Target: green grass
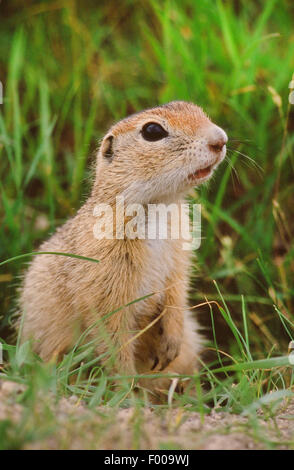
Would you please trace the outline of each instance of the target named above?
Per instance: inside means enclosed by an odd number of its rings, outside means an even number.
[[[108,403],[113,406],[144,406],[144,401],[135,397],[128,381],[122,380],[118,390],[113,388],[113,378],[109,377],[97,366],[89,345],[77,348],[58,365],[44,365],[31,353],[28,345],[13,345],[10,339],[11,316],[15,308],[16,288],[26,267],[27,255],[37,252],[39,243],[79,208],[89,192],[93,156],[99,140],[113,122],[132,112],[175,99],[186,99],[203,106],[214,121],[225,129],[229,136],[228,160],[222,165],[213,181],[190,196],[191,202],[202,203],[202,243],[197,255],[191,287],[191,305],[209,300],[219,302],[202,308],[199,317],[207,335],[209,348],[201,369],[193,384],[195,395],[174,398],[173,403],[205,414],[211,404],[232,412],[255,414],[256,409],[271,400],[273,405],[291,392],[293,379],[287,364],[287,344],[293,336],[294,275],[293,216],[294,193],[293,108],[289,103],[289,86],[294,70],[293,6],[287,1],[250,2],[224,1],[122,1],[118,12],[116,1],[87,2],[87,7],[73,0],[65,2],[14,1],[0,7],[5,18],[0,33],[0,76],[4,90],[4,104],[0,106],[0,198],[0,336],[4,344],[6,363],[1,376],[25,384],[28,389],[18,399],[28,411],[35,409],[38,392],[51,393],[58,399],[73,393],[87,402],[91,409]],[[43,424],[27,418],[28,425],[20,432],[0,422],[0,437],[7,447],[19,447],[47,432]],[[47,420],[54,428],[53,416]]]

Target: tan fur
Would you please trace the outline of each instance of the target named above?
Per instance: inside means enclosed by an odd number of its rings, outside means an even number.
[[[226,151],[217,152],[210,148],[226,134],[211,122],[201,109],[194,104],[177,101],[132,115],[113,126],[104,138],[97,156],[96,177],[90,197],[74,217],[56,231],[54,235],[40,247],[39,251],[54,251],[72,253],[101,260],[99,264],[67,257],[48,255],[41,255],[34,258],[25,277],[20,299],[21,311],[24,315],[22,339],[32,338],[35,350],[46,362],[55,355],[59,356],[71,348],[81,333],[96,322],[86,340],[97,339],[97,355],[116,348],[117,358],[112,371],[126,374],[149,373],[155,364],[154,372],[160,371],[192,375],[197,363],[197,355],[201,346],[201,337],[197,331],[197,323],[189,314],[187,298],[189,258],[191,253],[182,249],[182,240],[145,240],[124,238],[119,240],[96,240],[93,234],[93,228],[98,219],[93,214],[95,204],[106,203],[114,207],[116,196],[124,196],[127,203],[140,203],[145,206],[150,203],[169,202],[180,203],[191,186],[188,175],[213,163],[215,168],[223,158]],[[169,138],[154,142],[143,140],[140,130],[146,122],[158,122],[169,132]],[[168,388],[170,381],[141,381],[148,389]],[[113,136],[112,146],[114,155],[110,162],[103,154],[109,136]],[[141,335],[137,335],[162,313],[161,319]],[[134,300],[152,293],[155,295],[128,306]],[[116,309],[120,309],[103,322],[103,317]]]

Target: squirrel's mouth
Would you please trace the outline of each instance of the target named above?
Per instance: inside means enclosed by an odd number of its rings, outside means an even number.
[[[188,176],[188,178],[190,181],[194,181],[200,179],[206,178],[211,175],[213,165],[210,165],[206,167],[198,170]]]

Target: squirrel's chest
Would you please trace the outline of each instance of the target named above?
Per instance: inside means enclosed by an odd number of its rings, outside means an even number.
[[[170,275],[174,268],[174,258],[173,253],[172,246],[169,240],[160,240],[147,240],[147,253],[146,274],[150,276],[150,279],[152,279],[156,282],[165,281]]]
[[[138,287],[138,297],[142,297],[154,292],[154,296],[150,297],[150,301],[154,302],[156,297],[156,302],[161,302],[164,297],[168,281],[176,267],[176,265],[171,244],[165,240],[146,240],[146,256],[140,284]],[[140,301],[136,306],[140,311]],[[148,303],[148,298],[146,302]]]

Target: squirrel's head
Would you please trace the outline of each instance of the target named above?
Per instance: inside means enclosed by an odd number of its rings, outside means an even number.
[[[167,104],[140,112],[122,120],[113,126],[105,136],[99,149],[97,166],[96,187],[100,187],[108,197],[122,195],[129,202],[147,203],[156,202],[167,199],[175,199],[192,187],[208,180],[220,162],[224,159],[226,152],[227,135],[221,128],[212,123],[202,109],[192,103],[181,101],[175,101]]]

